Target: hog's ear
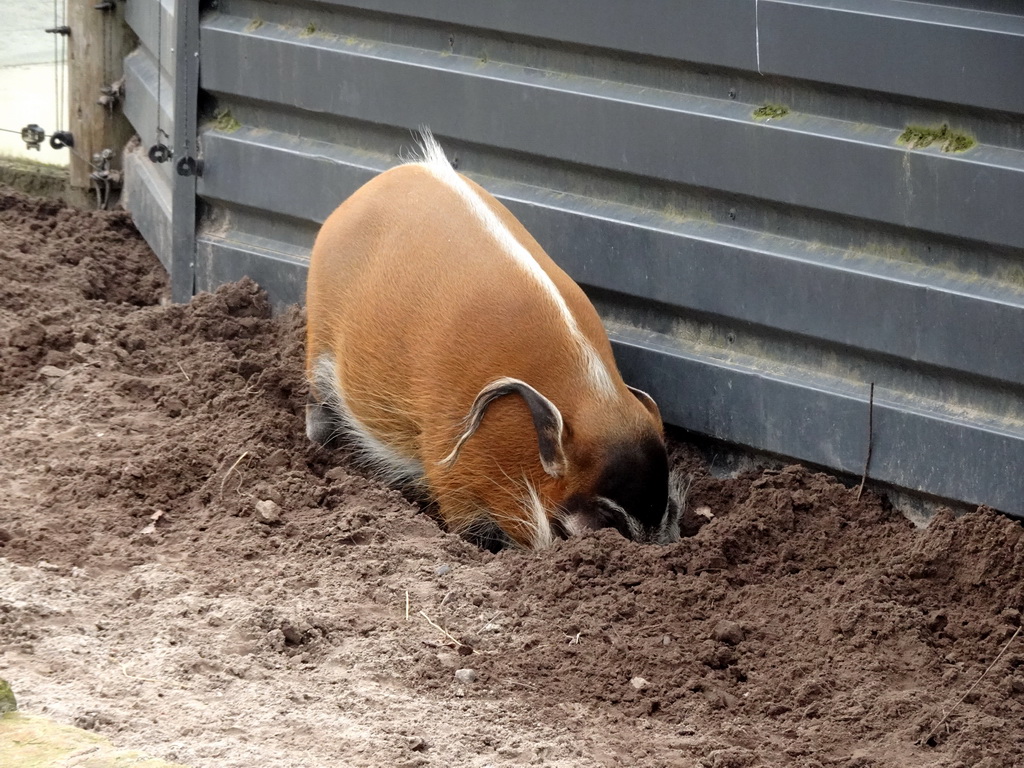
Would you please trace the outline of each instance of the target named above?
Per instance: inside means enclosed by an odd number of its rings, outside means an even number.
[[[520,394],[529,408],[537,434],[540,460],[545,471],[554,478],[563,475],[566,469],[566,460],[563,445],[566,430],[560,410],[547,398],[527,383],[514,378],[500,378],[486,385],[476,397],[465,420],[466,428],[458,438],[452,452],[439,463],[449,466],[454,464],[463,445],[477,430],[489,405],[497,399],[510,394]]]
[[[659,424],[663,423],[659,408],[653,398],[645,392],[639,389],[627,385],[627,387],[640,402],[656,419]]]

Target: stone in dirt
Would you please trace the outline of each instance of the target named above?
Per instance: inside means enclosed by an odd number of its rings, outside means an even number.
[[[257,521],[266,524],[272,524],[280,522],[281,518],[280,506],[272,500],[266,499],[257,502],[255,505],[255,512]]]
[[[745,634],[742,625],[734,621],[724,620],[717,623],[712,632],[712,638],[717,641],[730,645],[736,645],[744,640]]]

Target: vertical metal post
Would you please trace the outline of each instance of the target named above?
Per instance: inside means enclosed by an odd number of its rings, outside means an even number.
[[[197,157],[197,115],[199,64],[199,0],[175,0],[174,91],[174,125],[172,165],[172,232],[171,279],[172,301],[187,302],[194,294],[196,253],[196,175],[194,166],[190,173],[182,173],[188,169],[187,160]]]

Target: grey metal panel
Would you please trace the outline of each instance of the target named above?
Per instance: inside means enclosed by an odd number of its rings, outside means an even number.
[[[1024,111],[1024,91],[1018,78],[1006,77],[1007,64],[1024,72],[1023,22],[1003,14],[891,0],[706,0],[685,3],[644,0],[624,3],[613,0],[551,3],[540,0],[512,3],[481,3],[474,0],[336,0],[333,4],[452,24],[710,65],[749,70],[990,108]],[[891,65],[894,51],[899,51],[899,68]]]
[[[249,239],[233,240],[228,237],[203,236],[197,239],[196,291],[211,291],[221,284],[249,277],[262,286],[275,286],[271,295],[274,311],[279,311],[290,305],[304,303],[305,284],[308,261],[297,257],[272,243],[259,244]]]
[[[183,157],[196,154],[196,114],[198,99],[198,40],[199,14],[193,0],[133,0],[126,11],[126,18],[140,39],[140,46],[125,59],[125,113],[140,137],[141,145],[130,153],[130,161],[125,164],[125,205],[139,228],[170,273],[173,298],[180,301],[192,296],[195,253],[195,179],[174,174],[175,162]],[[156,165],[148,161],[147,150],[156,143],[166,144],[173,153],[171,161]]]
[[[759,7],[760,66],[763,72],[900,94],[950,103],[1024,113],[1024,18],[975,10],[890,0],[761,0]]]
[[[311,40],[274,29],[247,31],[238,19],[213,17],[203,30],[209,53],[204,57],[203,86],[210,90],[391,125],[429,124],[437,133],[477,143],[699,187],[705,187],[897,225],[1006,245],[1024,244],[1024,218],[1016,214],[1024,194],[1024,152],[981,145],[953,159],[934,149],[909,150],[897,144],[898,130],[852,124],[822,117],[791,115],[767,125],[753,118],[749,105],[685,95],[646,93],[642,89],[610,86],[581,78],[555,82],[541,73],[392,46],[363,46],[338,40]],[[300,72],[336,72],[332,87]],[[861,178],[861,183],[836,183]]]
[[[507,205],[574,279],[583,284],[675,307],[723,316],[889,355],[1024,385],[1024,291],[986,281],[969,281],[939,270],[922,268],[705,221],[671,221],[655,213],[539,191],[514,183],[477,179]],[[205,144],[210,158],[199,194],[237,204],[319,222],[357,188],[388,166],[383,160],[289,135],[242,128],[234,134],[206,133]],[[1008,339],[1017,350],[1004,355],[990,354]],[[636,254],[643,254],[643,269],[637,269]],[[294,191],[281,197],[280,188]]]
[[[730,365],[699,354],[662,345],[634,334],[613,334],[615,353],[624,377],[653,395],[667,421],[713,437],[801,459],[852,474],[861,474],[866,460],[868,400],[806,374],[795,380],[749,367]],[[876,389],[871,470],[872,479],[935,496],[988,504],[1021,517],[1024,513],[1024,434],[918,411],[897,400],[887,403],[885,391]]]
[[[202,196],[321,223],[344,199],[390,164],[382,160],[336,146],[297,137],[243,128],[231,135],[210,130],[203,136],[204,149],[208,158],[198,187]],[[281,195],[281,189],[291,190],[291,194]],[[274,184],[268,184],[266,179],[274,179]]]
[[[917,268],[861,254],[802,243],[771,235],[707,222],[670,223],[651,214],[632,222],[623,211],[598,209],[581,202],[571,206],[564,196],[557,203],[506,195],[492,185],[491,190],[511,209],[549,253],[557,254],[559,263],[577,282],[670,306],[739,320],[887,355],[1024,385],[1024,292],[1001,285],[966,280],[935,269]],[[992,355],[992,349],[1006,348],[1006,354]],[[638,268],[637,255],[642,253],[642,268]]]
[[[865,460],[868,383],[877,382],[872,477],[895,486],[1024,514],[1024,493],[1015,469],[1024,463],[1024,222],[1017,212],[1024,187],[1024,135],[1009,115],[1020,110],[1019,47],[1024,11],[1001,14],[956,8],[953,2],[909,3],[898,0],[737,0],[685,3],[476,3],[469,0],[331,0],[287,7],[259,0],[224,0],[203,25],[202,87],[245,124],[239,130],[203,130],[206,172],[197,187],[209,214],[200,225],[196,286],[205,289],[248,272],[266,285],[277,305],[300,297],[313,224],[410,144],[409,129],[427,123],[462,160],[462,169],[504,200],[555,258],[589,291],[610,325],[626,378],[655,393],[668,422],[721,439],[859,474]],[[964,154],[904,147],[896,142],[907,120],[966,131],[984,140]],[[762,99],[807,108],[766,122],[753,116]],[[515,65],[487,58],[489,39],[500,54],[515,58]],[[677,206],[707,194],[713,205]],[[706,66],[712,87],[698,83]],[[740,101],[725,95],[735,81]],[[759,103],[741,102],[754,89]],[[618,60],[629,73],[616,80]]]
[[[164,69],[172,78],[174,66],[175,0],[132,0],[125,5],[125,20],[139,39],[140,47],[152,53],[154,60],[160,59]]]
[[[125,19],[140,39],[140,45],[124,59],[125,86],[124,113],[141,139],[141,143],[124,150],[124,188],[121,203],[131,214],[135,224],[168,272],[172,271],[174,256],[173,178],[169,164],[155,165],[147,158],[146,151],[155,140],[158,126],[170,136],[173,131],[174,94],[173,71],[176,62],[173,53],[175,31],[172,6],[173,0],[135,0],[126,6]],[[158,41],[162,41],[162,48],[158,53]]]
[[[1024,71],[1024,20],[993,12],[893,0],[700,0],[683,3],[660,0],[561,2],[530,0],[513,3],[482,3],[477,0],[335,0],[332,4],[520,35],[740,69],[994,109],[1024,111],[1024,83],[1006,72]]]
[[[480,2],[476,0],[330,0],[332,5],[351,7],[532,37],[604,48],[625,52],[685,60],[734,68],[756,69],[755,0],[690,0],[682,4],[676,0],[586,0],[582,2],[551,2],[547,0],[518,0],[514,2]]]
[[[144,150],[141,146],[124,151],[122,166],[125,174],[121,203],[131,214],[136,226],[165,268],[170,270],[172,249],[171,192],[167,181],[160,172],[145,156]]]
[[[127,56],[124,61],[125,88],[124,111],[135,130],[147,145],[154,143],[157,135],[158,118],[156,105],[158,94],[161,101],[159,117],[159,128],[168,135],[174,135],[173,107],[174,93],[173,82],[165,76],[161,86],[157,88],[157,79],[158,67],[151,54],[140,47]]]

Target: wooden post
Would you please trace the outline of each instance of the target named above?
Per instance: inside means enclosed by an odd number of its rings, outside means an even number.
[[[68,128],[73,135],[75,143],[70,155],[69,172],[71,191],[89,194],[92,188],[93,156],[111,149],[110,170],[121,171],[121,151],[134,131],[122,111],[123,88],[109,108],[100,103],[104,90],[123,82],[123,59],[138,42],[125,21],[123,0],[67,0],[67,23],[71,31],[68,40]]]

